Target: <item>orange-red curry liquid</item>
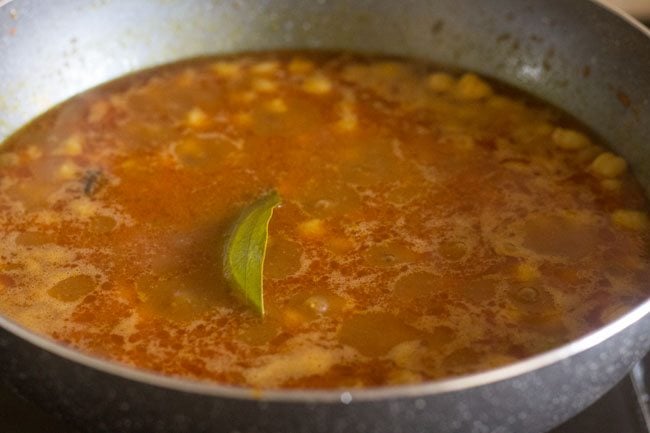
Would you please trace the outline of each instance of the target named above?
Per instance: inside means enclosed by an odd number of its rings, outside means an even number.
[[[323,388],[369,386],[416,382],[483,370],[552,348],[594,329],[647,298],[650,276],[647,252],[647,201],[625,164],[556,111],[512,92],[501,93],[473,74],[451,75],[417,63],[354,56],[284,53],[201,59],[135,74],[73,98],[33,122],[8,140],[0,156],[0,312],[24,325],[91,354],[166,374],[253,387]],[[272,218],[264,281],[267,315],[263,320],[231,293],[222,275],[224,239],[242,209],[272,188],[284,199]]]

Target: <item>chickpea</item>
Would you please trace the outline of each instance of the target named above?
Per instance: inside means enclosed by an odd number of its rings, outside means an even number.
[[[391,372],[388,379],[391,384],[414,384],[423,382],[423,377],[419,373],[413,372],[409,370],[403,369],[405,370],[397,370]]]
[[[293,74],[304,74],[310,72],[314,69],[314,64],[307,60],[299,58],[295,58],[291,60],[288,66],[289,72]]]
[[[324,223],[321,219],[310,219],[300,224],[298,228],[300,233],[303,237],[310,238],[319,238],[323,236],[326,231]]]
[[[70,206],[79,217],[83,218],[87,218],[95,215],[98,209],[98,205],[87,198],[83,198],[73,201]]]
[[[279,70],[279,63],[276,61],[265,61],[257,64],[251,67],[251,71],[255,74],[262,75],[269,75],[274,73]]]
[[[516,276],[517,280],[523,282],[527,282],[532,281],[540,277],[540,273],[537,267],[530,263],[522,263],[517,266],[516,271]]]
[[[81,154],[83,147],[84,137],[79,133],[73,133],[64,140],[54,153],[57,155],[61,155],[74,156]]]
[[[35,145],[32,145],[27,148],[26,154],[31,160],[35,160],[41,158],[43,154],[41,148]]]
[[[456,85],[455,94],[458,99],[470,101],[485,99],[493,93],[492,87],[475,74],[467,73],[462,76]]]
[[[322,75],[315,75],[311,77],[306,79],[302,86],[303,90],[309,93],[319,95],[323,95],[329,93],[332,89],[332,84],[330,80],[326,77]]]
[[[348,132],[353,131],[357,128],[358,124],[358,120],[356,112],[352,103],[348,102],[345,102],[340,105],[340,117],[336,124],[337,129],[344,132]]]
[[[256,78],[252,83],[253,89],[261,93],[274,93],[277,89],[277,84],[273,81],[266,78]]]
[[[101,100],[94,103],[90,106],[88,114],[86,119],[90,124],[94,124],[102,121],[108,113],[110,109],[110,103],[107,101]]]
[[[219,76],[223,78],[232,78],[236,76],[240,73],[241,68],[240,64],[235,62],[225,61],[219,61],[211,65],[211,69]]]
[[[388,356],[395,364],[403,368],[409,368],[414,362],[414,361],[420,357],[422,351],[422,347],[419,340],[409,340],[398,344],[389,351]]]
[[[79,169],[75,163],[71,161],[66,161],[60,166],[58,170],[58,177],[64,180],[68,180],[72,179],[76,177],[79,171]]]
[[[297,329],[301,327],[307,323],[307,318],[300,312],[294,309],[289,308],[283,311],[281,317],[282,324],[285,328],[290,329]]]
[[[280,98],[274,98],[266,104],[267,109],[271,112],[281,114],[279,113],[284,113],[288,111],[288,108],[284,100]]]
[[[553,142],[558,148],[569,151],[582,149],[590,145],[591,143],[590,139],[585,135],[577,131],[558,127],[553,132],[551,137]]]
[[[607,178],[614,178],[619,176],[624,173],[627,167],[627,163],[624,159],[609,152],[604,152],[599,155],[592,163],[590,167],[591,172],[600,177]]]
[[[427,79],[427,85],[433,92],[438,93],[445,93],[451,90],[456,83],[456,82],[453,76],[447,73],[440,72],[436,72],[429,75]]]
[[[625,229],[636,231],[644,230],[648,228],[649,224],[648,216],[643,212],[634,210],[620,209],[613,212],[611,216],[612,222],[618,226]]]
[[[186,118],[186,123],[191,127],[195,128],[199,128],[203,126],[207,123],[209,119],[207,114],[203,110],[198,107],[194,107],[187,113]]]

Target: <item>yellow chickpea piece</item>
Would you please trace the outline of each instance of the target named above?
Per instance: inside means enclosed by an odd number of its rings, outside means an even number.
[[[27,148],[26,152],[27,156],[32,160],[39,159],[43,154],[41,148],[35,145],[31,145]]]
[[[58,172],[58,178],[65,180],[69,180],[75,178],[80,170],[74,162],[70,161],[66,161],[59,167]]]
[[[404,369],[400,370],[392,371],[389,375],[388,379],[389,383],[394,384],[415,384],[423,382],[423,377],[419,373],[413,372],[409,370]]]
[[[179,85],[183,87],[187,87],[191,85],[196,79],[196,75],[197,75],[196,71],[191,69],[187,69],[180,73],[177,78],[176,81]]]
[[[296,329],[302,326],[307,322],[307,318],[303,314],[298,311],[294,309],[288,308],[282,312],[281,321],[282,319],[282,324],[285,328],[292,329]]]
[[[277,89],[277,84],[273,81],[266,78],[258,78],[253,81],[252,84],[253,89],[261,93],[274,93]]]
[[[306,221],[302,223],[298,226],[298,230],[303,237],[310,238],[319,238],[323,236],[326,232],[325,226],[323,220],[314,218]]]
[[[408,368],[419,358],[422,351],[422,347],[419,340],[410,340],[398,344],[391,349],[388,354],[388,357],[397,365],[404,368]]]
[[[177,143],[174,147],[174,151],[176,155],[182,158],[202,158],[205,154],[205,150],[201,144],[195,139],[191,138],[187,138]]]
[[[553,142],[558,148],[569,151],[582,149],[591,144],[590,139],[585,135],[575,130],[557,127],[553,132],[551,137]]]
[[[295,58],[291,60],[288,66],[289,72],[293,74],[304,74],[310,72],[315,68],[314,64],[310,61],[300,58]]]
[[[94,103],[90,106],[87,118],[88,123],[92,124],[97,123],[103,120],[108,113],[110,109],[110,103],[107,101],[101,100]]]
[[[340,117],[336,124],[336,128],[341,131],[346,132],[352,131],[356,129],[358,125],[358,118],[352,104],[348,102],[345,102],[340,105]]]
[[[624,173],[627,167],[627,163],[624,159],[609,152],[603,152],[591,163],[590,170],[597,176],[605,178],[614,178],[619,176]]]
[[[284,100],[280,98],[274,98],[266,104],[267,109],[271,112],[281,114],[279,113],[284,113],[288,111],[288,108]]]
[[[427,79],[427,85],[433,92],[438,93],[445,93],[450,91],[456,83],[456,82],[453,76],[447,73],[440,72],[436,72],[429,75]]]
[[[485,99],[493,93],[492,87],[475,74],[467,73],[462,76],[456,85],[455,92],[456,96],[460,99],[469,101]]]
[[[60,155],[75,156],[81,154],[83,147],[83,142],[84,140],[82,135],[78,133],[74,133],[66,138],[55,152],[55,154]]]
[[[199,128],[203,126],[207,123],[209,119],[207,114],[201,109],[197,107],[194,107],[187,113],[186,118],[186,122],[190,127],[195,128]]]
[[[302,87],[305,92],[318,95],[323,95],[329,93],[332,89],[332,84],[330,80],[326,77],[321,75],[315,75],[305,80]]]
[[[613,223],[622,228],[635,231],[639,231],[647,229],[649,225],[648,216],[643,212],[632,210],[620,209],[612,212],[611,218]]]
[[[269,75],[274,73],[278,70],[280,65],[277,61],[266,61],[255,64],[251,68],[251,72],[255,74],[262,75]]]
[[[235,62],[224,61],[220,61],[212,64],[211,69],[219,76],[223,78],[232,78],[236,76],[240,73],[241,69],[241,65]]]
[[[517,266],[515,274],[518,281],[523,282],[529,282],[539,278],[540,277],[540,273],[537,267],[530,263],[522,263]]]
[[[71,208],[76,214],[82,218],[87,218],[95,215],[98,209],[98,205],[94,202],[85,198],[84,198],[73,201],[71,204]]]

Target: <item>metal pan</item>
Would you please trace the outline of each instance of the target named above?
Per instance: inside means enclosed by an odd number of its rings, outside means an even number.
[[[60,0],[56,2],[16,0],[0,7],[0,140],[44,110],[78,92],[131,71],[195,55],[269,49],[294,48],[340,49],[415,57],[476,71],[519,87],[565,109],[591,127],[629,161],[642,184],[650,187],[650,34],[630,19],[591,1],[527,0],[276,0],[189,1],[159,0]],[[617,382],[650,349],[650,301],[625,316],[587,336],[556,349],[500,369],[418,385],[347,391],[271,391],[253,395],[252,390],[175,379],[129,368],[78,353],[0,317],[0,378],[20,393],[92,432],[324,432],[457,432],[544,432],[586,407]]]

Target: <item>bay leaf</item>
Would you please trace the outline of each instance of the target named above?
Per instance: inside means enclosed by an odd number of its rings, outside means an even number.
[[[268,239],[268,226],[274,210],[281,202],[281,197],[273,190],[257,200],[243,210],[240,217],[233,226],[226,244],[224,259],[224,267],[225,275],[233,290],[252,306],[259,315],[264,316],[263,287],[263,268]]]

